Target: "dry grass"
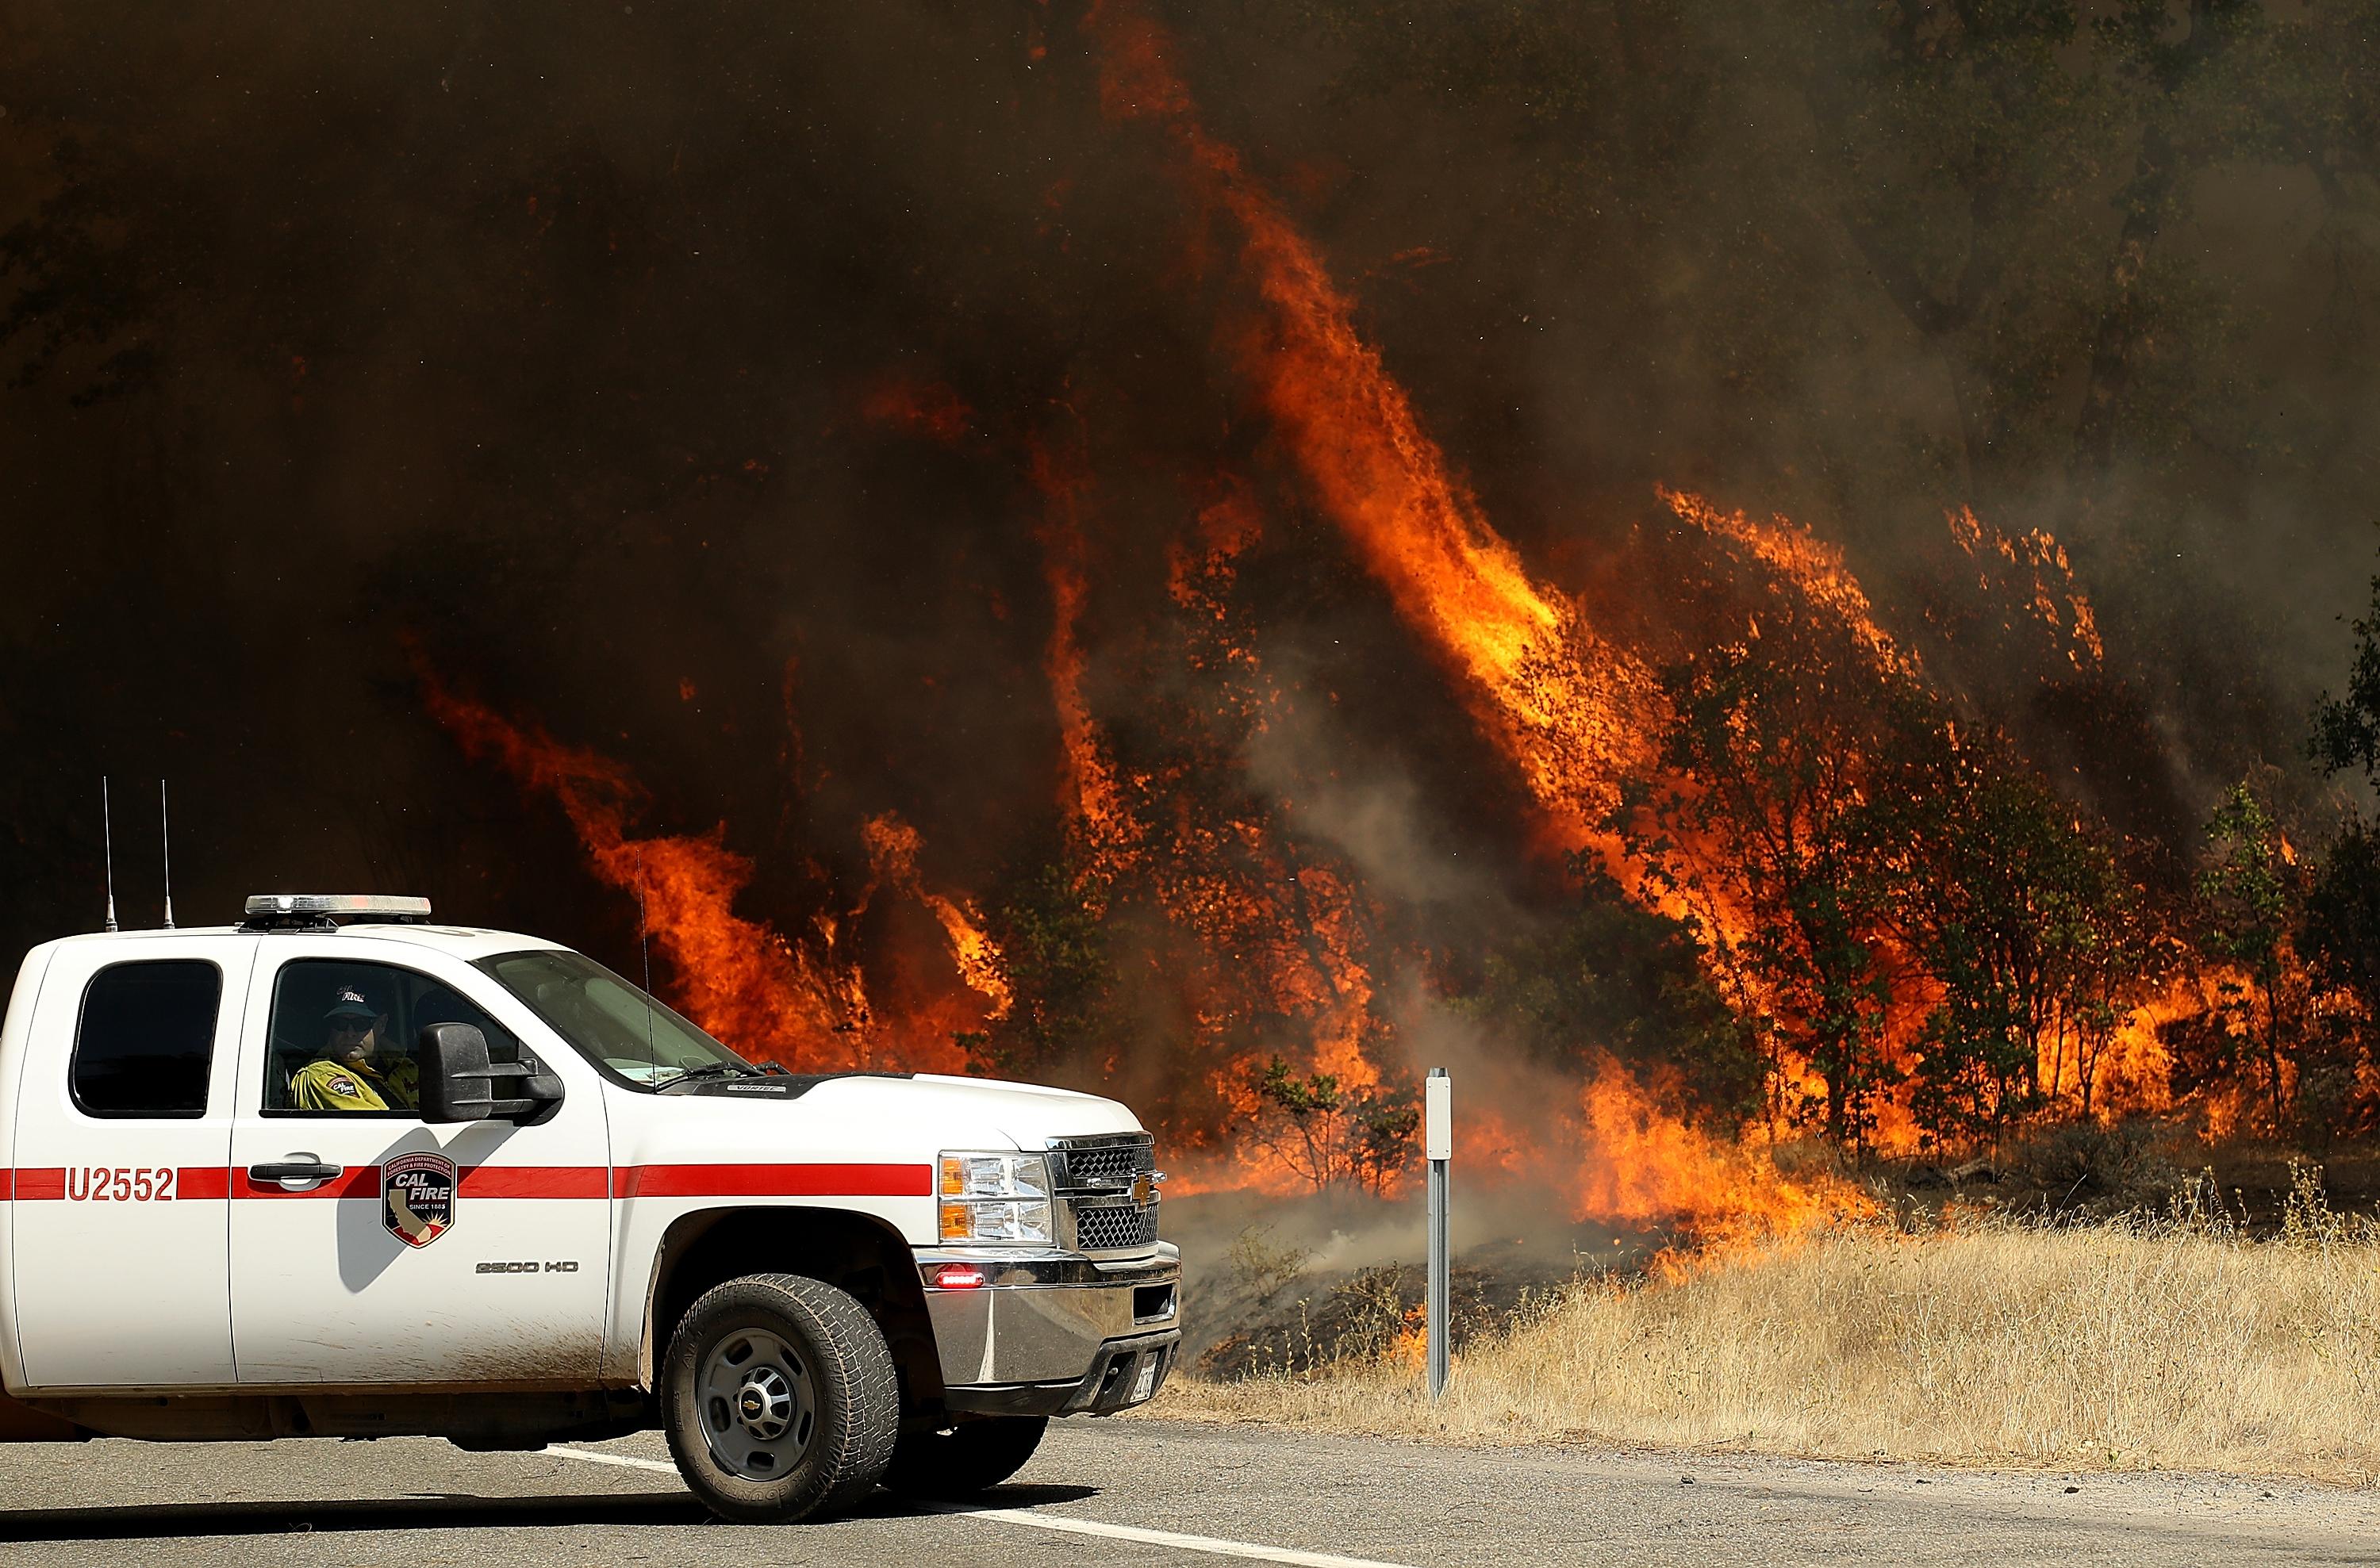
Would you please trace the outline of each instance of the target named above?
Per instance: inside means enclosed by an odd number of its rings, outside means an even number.
[[[2301,1184],[2279,1239],[2251,1240],[2220,1212],[2192,1203],[2159,1217],[2064,1228],[1986,1223],[1918,1236],[1880,1227],[1824,1233],[1793,1245],[1714,1260],[1670,1283],[1582,1281],[1535,1321],[1462,1357],[1439,1405],[1422,1398],[1413,1366],[1347,1360],[1317,1375],[1182,1384],[1152,1414],[1282,1423],[1334,1430],[1486,1442],[1580,1440],[1736,1448],[1818,1456],[2295,1474],[2368,1485],[2380,1478],[2380,1227],[2329,1213],[2313,1176]]]

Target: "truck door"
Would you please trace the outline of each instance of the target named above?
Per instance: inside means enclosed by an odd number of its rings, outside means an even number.
[[[599,1375],[609,1272],[609,1152],[603,1104],[594,1071],[495,984],[454,957],[408,943],[347,936],[266,938],[252,983],[231,1136],[231,1306],[239,1382],[249,1386],[402,1383],[590,1386]],[[460,1021],[481,1028],[500,1060],[526,1049],[565,1081],[565,1100],[539,1126],[492,1122],[426,1126],[410,1108],[412,1052],[424,1024]]]
[[[235,1382],[226,1260],[227,1167],[234,1071],[256,939],[234,935],[162,934],[61,944],[55,952],[33,1006],[15,1110],[10,1246],[15,1312],[26,1380],[35,1389],[228,1386]]]

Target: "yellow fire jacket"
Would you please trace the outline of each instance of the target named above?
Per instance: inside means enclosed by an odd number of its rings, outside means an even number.
[[[322,1058],[308,1065],[292,1077],[291,1104],[298,1109],[344,1111],[405,1109],[418,1109],[418,1069],[412,1060],[400,1058],[389,1064],[386,1075],[370,1068]]]

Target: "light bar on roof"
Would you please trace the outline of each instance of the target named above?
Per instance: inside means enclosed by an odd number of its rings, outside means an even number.
[[[340,895],[320,894],[250,895],[244,909],[249,919],[267,919],[282,915],[306,915],[334,919],[338,917],[405,917],[426,918],[432,912],[429,899],[417,897],[361,894]]]

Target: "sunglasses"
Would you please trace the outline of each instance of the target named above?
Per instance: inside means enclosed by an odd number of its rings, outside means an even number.
[[[370,1031],[374,1026],[375,1019],[361,1019],[349,1017],[342,1017],[332,1019],[331,1030],[334,1033],[348,1032],[358,1033]]]

